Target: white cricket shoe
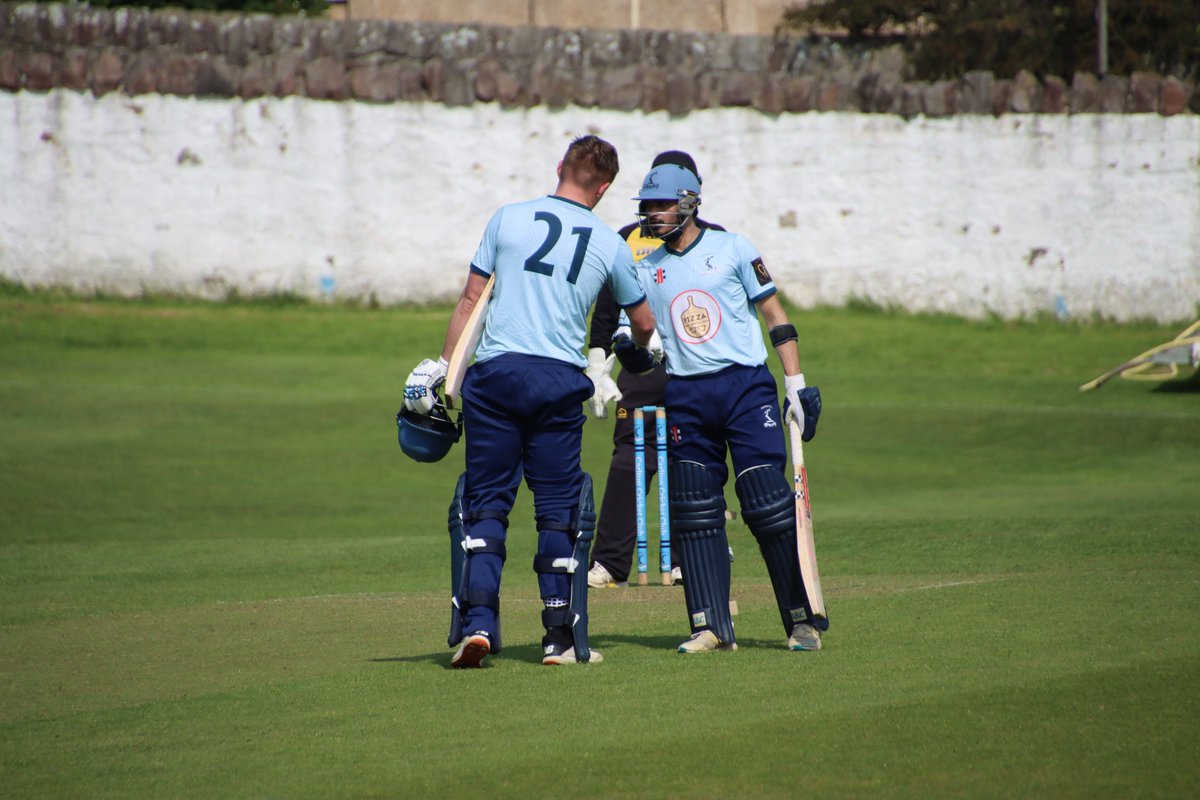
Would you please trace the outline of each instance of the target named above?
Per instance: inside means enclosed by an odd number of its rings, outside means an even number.
[[[610,572],[601,564],[597,562],[588,572],[588,584],[590,588],[607,588],[628,587],[628,581],[620,582],[615,581]]]
[[[683,575],[680,567],[677,566],[672,568],[671,573],[671,584],[677,586],[683,586]]]
[[[795,625],[787,642],[788,649],[792,651],[816,651],[822,649],[822,644],[820,632],[808,623],[802,622]]]
[[[464,638],[450,661],[451,668],[473,668],[480,667],[483,660],[490,652],[490,640],[487,634],[482,632],[469,635]]]
[[[690,639],[680,644],[676,651],[680,653],[690,654],[721,651],[733,651],[737,649],[736,643],[724,643],[710,630],[706,629],[692,635]]]
[[[548,644],[544,649],[543,665],[566,665],[580,663],[577,659],[574,646],[562,650],[560,645]],[[590,649],[589,661],[584,663],[596,664],[603,661],[603,656],[601,652],[595,649]]]

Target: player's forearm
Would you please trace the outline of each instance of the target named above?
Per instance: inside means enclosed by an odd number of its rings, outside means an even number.
[[[448,361],[464,329],[466,321],[474,307],[474,303],[469,303],[465,297],[460,297],[449,323],[441,357]]]
[[[758,303],[758,308],[766,324],[772,344],[779,358],[786,376],[798,375],[801,371],[796,330],[789,322],[786,312],[777,296],[773,295]]]
[[[797,375],[801,373],[797,342],[795,340],[776,346],[775,350],[780,360],[785,376]]]

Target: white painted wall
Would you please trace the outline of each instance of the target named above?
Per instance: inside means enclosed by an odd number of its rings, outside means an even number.
[[[920,310],[1012,317],[1044,311],[1177,321],[1194,319],[1200,299],[1200,117],[1143,115],[1013,116],[910,120],[881,115],[815,113],[770,117],[738,108],[696,112],[685,117],[579,109],[503,110],[493,104],[451,109],[437,104],[366,105],[291,98],[247,101],[55,93],[0,93],[0,274],[33,286],[58,285],[117,293],[178,292],[218,298],[234,287],[243,294],[291,291],[319,297],[323,284],[341,297],[376,297],[382,303],[449,299],[457,293],[483,227],[495,206],[553,190],[555,165],[572,136],[593,131],[617,144],[624,169],[597,212],[615,227],[632,220],[632,197],[654,153],[671,147],[692,151],[705,178],[703,216],[749,236],[760,247],[779,286],[800,305],[840,304],[853,297]]]

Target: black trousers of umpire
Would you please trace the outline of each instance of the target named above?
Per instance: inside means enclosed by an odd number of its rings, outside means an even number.
[[[601,563],[618,583],[628,580],[636,548],[636,520],[633,419],[633,409],[646,405],[662,405],[667,378],[666,367],[662,364],[653,372],[642,377],[621,371],[616,382],[623,396],[616,406],[613,440],[614,449],[597,524],[596,539],[592,553],[592,564]],[[657,471],[655,423],[653,415],[648,415],[645,423],[646,491],[650,491],[652,477]],[[672,564],[677,563],[672,552]]]

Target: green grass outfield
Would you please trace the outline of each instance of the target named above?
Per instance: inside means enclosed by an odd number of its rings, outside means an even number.
[[[377,310],[319,306],[88,301],[7,290],[0,300],[0,795],[6,798],[789,797],[1191,797],[1200,779],[1200,394],[1195,383],[1151,384],[1117,380],[1087,395],[1077,385],[1178,332],[1175,326],[972,322],[859,310],[795,313],[806,372],[826,398],[819,434],[807,449],[818,545],[832,625],[821,653],[787,653],[764,567],[746,527],[731,524],[740,650],[689,659],[672,651],[687,632],[681,589],[653,587],[592,592],[592,642],[607,655],[603,665],[542,668],[528,493],[514,514],[504,586],[505,651],[481,671],[448,671],[448,502],[463,450],[432,466],[409,462],[397,448],[393,418],[408,369],[440,347],[449,308]],[[584,466],[603,483],[612,420],[586,423]]]

